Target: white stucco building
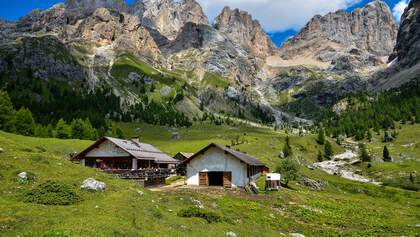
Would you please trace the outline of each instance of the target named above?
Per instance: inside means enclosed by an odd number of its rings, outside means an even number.
[[[250,182],[269,171],[268,166],[251,156],[245,153],[212,143],[198,152],[196,153],[184,162],[187,168],[187,185],[213,186],[236,187],[245,187]]]

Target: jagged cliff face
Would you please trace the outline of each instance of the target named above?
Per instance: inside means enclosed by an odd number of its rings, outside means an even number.
[[[187,22],[191,22],[197,24],[201,24],[210,25],[207,17],[204,13],[201,7],[198,3],[193,0],[186,0],[178,2],[172,2],[169,0],[148,0],[144,2],[143,25],[148,28],[156,30],[163,36],[170,40],[174,40],[177,36],[181,29]]]
[[[294,37],[285,42],[280,49],[283,59],[292,59],[301,55],[311,56],[320,61],[326,61],[318,56],[330,51],[340,51],[340,48],[347,48],[351,46],[375,56],[387,56],[392,52],[396,39],[398,27],[387,4],[377,0],[368,4],[363,8],[356,9],[349,13],[342,10],[322,16],[317,15]]]
[[[266,57],[271,56],[277,53],[278,49],[277,47],[265,33],[257,20],[252,19],[252,16],[246,12],[236,9],[232,11],[229,7],[225,7],[220,15],[216,17],[214,23],[214,27],[218,30],[228,35],[232,39],[236,42],[245,47],[247,51],[261,57]]]
[[[20,73],[28,68],[32,70],[36,78],[43,79],[53,78],[63,81],[87,82],[90,89],[104,85],[112,86],[114,94],[123,97],[128,104],[139,103],[139,88],[132,90],[133,85],[143,84],[159,86],[159,80],[166,78],[172,81],[179,77],[196,91],[188,97],[191,101],[184,103],[199,105],[202,98],[208,105],[210,110],[229,111],[233,114],[237,112],[237,104],[229,109],[219,105],[228,102],[233,90],[253,93],[254,102],[272,111],[278,123],[285,116],[291,122],[294,118],[278,110],[291,107],[300,108],[306,104],[295,103],[303,100],[317,106],[329,106],[346,94],[363,90],[366,86],[361,78],[367,76],[362,73],[374,71],[386,65],[386,58],[392,50],[395,43],[397,26],[387,5],[379,1],[372,2],[362,9],[356,9],[350,13],[339,11],[322,16],[316,16],[293,38],[287,41],[279,50],[264,32],[259,22],[246,12],[225,7],[212,26],[198,3],[193,0],[173,1],[167,0],[137,0],[132,6],[121,0],[69,0],[44,11],[37,9],[15,22],[11,22],[0,19],[0,73]],[[413,0],[403,18],[402,25],[403,32],[398,33],[399,42],[395,51],[402,65],[418,61],[418,13],[418,0]],[[309,117],[308,113],[299,113],[292,111],[295,115]],[[313,69],[305,68],[305,64],[320,66]],[[242,103],[249,103],[252,99],[238,99]],[[32,45],[41,46],[40,50],[31,50]],[[58,49],[61,54],[50,54]],[[134,55],[135,60],[125,53]],[[270,63],[272,59],[280,62]],[[167,88],[173,84],[164,84]],[[247,91],[242,87],[251,87]]]
[[[401,18],[400,30],[399,30],[397,39],[397,43],[395,48],[393,57],[390,58],[391,60],[396,57],[398,57],[398,63],[403,67],[410,67],[415,65],[420,62],[420,0],[411,0],[408,7],[405,10]]]
[[[246,12],[225,10],[217,19],[216,27],[211,26],[200,5],[195,0],[186,0],[174,2],[167,0],[138,0],[132,5],[127,4],[122,0],[69,0],[44,11],[37,9],[15,22],[4,22],[0,24],[2,38],[6,41],[14,40],[27,34],[53,34],[65,43],[79,42],[86,44],[95,44],[99,46],[108,46],[120,52],[127,51],[145,60],[153,66],[161,66],[171,69],[175,63],[178,67],[189,68],[193,66],[186,60],[173,61],[174,56],[182,58],[191,50],[207,52],[194,66],[233,80],[250,84],[252,79],[262,75],[258,73],[264,65],[264,58],[276,53],[277,48],[263,31],[259,23]]]

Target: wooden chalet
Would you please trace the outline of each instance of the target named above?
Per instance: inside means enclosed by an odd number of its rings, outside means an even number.
[[[179,162],[153,146],[145,143],[140,143],[138,137],[134,137],[130,140],[126,140],[108,137],[103,137],[87,148],[72,158],[72,161],[81,165],[91,167],[110,174],[116,174],[121,178],[135,180],[144,186],[148,186],[158,184],[164,184],[166,179],[170,173],[169,166],[179,163]]]

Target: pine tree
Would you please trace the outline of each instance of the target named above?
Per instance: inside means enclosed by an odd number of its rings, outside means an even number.
[[[333,156],[334,152],[333,151],[332,146],[328,140],[326,140],[324,148],[325,149],[324,153],[325,151],[325,156],[329,159]]]
[[[392,158],[391,157],[388,149],[387,146],[384,146],[383,153],[383,160],[386,162],[391,162],[392,160]]]
[[[46,136],[51,138],[54,137],[54,130],[52,124],[48,124],[47,129],[47,133],[48,135]]]
[[[61,139],[65,139],[70,138],[71,134],[71,129],[69,125],[61,118],[58,122],[56,126],[56,137]]]
[[[39,124],[37,125],[36,125],[35,129],[34,136],[37,137],[47,138],[48,136],[48,132],[47,128]]]
[[[370,129],[369,129],[367,133],[367,137],[368,141],[371,141],[372,139],[372,135]]]
[[[370,162],[371,160],[371,158],[368,152],[365,144],[361,143],[359,143],[360,155],[361,160],[364,162]]]
[[[323,156],[321,152],[321,150],[318,151],[317,160],[320,162],[324,161],[323,160]]]
[[[0,130],[3,130],[7,132],[15,132],[16,128],[15,127],[15,116],[16,112],[13,107],[13,105],[7,92],[0,91]]]
[[[83,134],[85,125],[83,120],[81,119],[73,119],[70,126],[71,128],[71,137],[75,139],[83,139]]]
[[[292,148],[290,144],[290,139],[287,135],[285,142],[285,146],[284,144],[283,151],[284,157],[288,157],[292,155],[293,153]]]
[[[29,136],[34,135],[36,125],[32,115],[31,111],[25,108],[21,108],[16,114],[16,129],[17,133],[22,135]]]
[[[96,138],[95,135],[95,130],[92,126],[89,119],[87,118],[84,122],[83,130],[82,135],[82,139],[92,140]]]
[[[325,142],[325,138],[324,131],[321,127],[319,130],[317,142],[321,145],[323,145]]]

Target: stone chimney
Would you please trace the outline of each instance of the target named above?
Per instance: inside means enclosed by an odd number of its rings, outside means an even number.
[[[131,141],[135,143],[139,143],[139,137],[137,136],[133,136],[132,138],[131,136]]]

